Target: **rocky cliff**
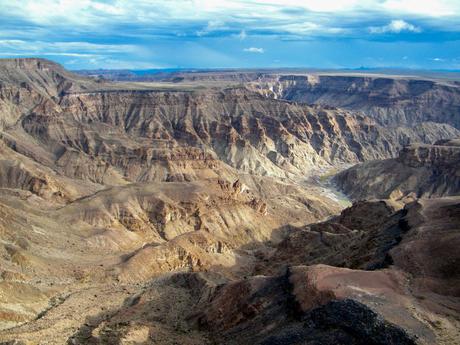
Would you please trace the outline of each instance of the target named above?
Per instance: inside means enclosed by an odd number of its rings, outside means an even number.
[[[438,142],[434,145],[412,145],[404,148],[397,158],[385,160],[372,161],[354,166],[340,173],[333,179],[337,186],[355,199],[384,198],[403,199],[408,196],[412,198],[456,195],[460,194],[460,177],[459,173],[460,159],[460,146],[458,140],[451,140]]]
[[[46,154],[52,168],[57,165],[71,178],[78,176],[97,182],[103,181],[102,174],[110,170],[114,180],[143,181],[162,180],[191,180],[206,177],[230,176],[228,165],[240,171],[253,174],[283,177],[301,176],[318,167],[393,157],[401,146],[411,142],[430,142],[459,135],[458,131],[445,124],[424,123],[408,128],[384,128],[365,116],[338,109],[303,105],[264,97],[243,87],[236,87],[227,89],[186,92],[178,90],[167,92],[148,90],[115,90],[111,84],[103,84],[72,75],[53,65],[40,61],[28,62],[26,67],[8,60],[4,67],[12,77],[4,78],[2,84],[18,89],[13,93],[6,93],[1,97],[5,106],[2,117],[4,123],[9,125],[4,135],[6,143],[22,154],[29,156],[34,155],[35,160],[46,161],[44,157],[37,157],[39,150]],[[87,172],[75,171],[76,167],[68,164],[68,155],[92,167]],[[22,76],[33,65],[46,83],[38,82],[35,78]],[[29,103],[20,101],[17,97],[22,92],[28,93],[26,97]],[[24,147],[26,141],[36,143],[38,147]],[[63,88],[62,83],[72,86]]]
[[[460,128],[460,88],[458,84],[443,80],[425,80],[415,77],[403,77],[397,76],[390,78],[385,76],[361,75],[332,75],[310,74],[311,75],[275,76],[271,79],[256,81],[251,84],[253,88],[270,97],[310,104],[316,104],[332,106],[361,112],[373,118],[380,124],[388,127],[402,125],[411,125],[424,122],[446,123],[458,129]]]

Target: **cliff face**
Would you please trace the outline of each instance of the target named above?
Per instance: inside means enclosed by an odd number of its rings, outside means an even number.
[[[205,177],[230,176],[230,167],[246,173],[284,177],[303,176],[310,170],[342,163],[353,163],[373,159],[380,159],[394,156],[401,146],[413,141],[429,142],[458,135],[458,131],[447,125],[423,124],[409,128],[383,128],[369,118],[342,110],[313,107],[265,98],[244,88],[233,88],[219,91],[211,90],[197,92],[113,91],[81,92],[65,94],[56,99],[37,98],[37,104],[31,104],[29,109],[23,109],[12,119],[3,120],[9,125],[7,143],[23,154],[32,155],[39,149],[29,152],[24,146],[24,135],[53,157],[53,166],[57,164],[71,177],[79,176],[85,178],[84,173],[73,171],[65,156],[72,152],[73,157],[94,166],[86,176],[93,182],[102,181],[100,166],[106,164],[108,169],[114,169],[129,181],[142,181],[191,180]],[[7,96],[5,102],[13,102]]]
[[[335,176],[334,180],[338,187],[355,199],[388,198],[402,199],[406,196],[417,197],[430,197],[456,195],[460,192],[460,177],[459,173],[460,159],[460,146],[456,140],[439,142],[434,145],[414,145],[404,148],[397,158],[385,160],[368,162],[357,165],[342,172]]]
[[[362,112],[376,120],[380,124],[386,126],[411,125],[417,123],[427,122],[446,123],[458,129],[460,128],[460,88],[458,84],[453,83],[416,79],[363,76],[308,75],[310,76],[279,76],[267,81],[253,82],[253,87],[266,95],[279,99],[283,99],[310,104],[318,104],[332,106]]]
[[[63,93],[79,90],[87,90],[95,87],[98,84],[93,80],[74,75],[55,63],[44,59],[3,59],[0,64],[0,128],[12,125],[18,120],[20,116],[37,107],[47,104],[51,108],[55,107],[55,102]]]
[[[397,158],[398,162],[404,163],[408,166],[416,168],[419,167],[430,167],[442,169],[454,166],[460,162],[460,146],[459,142],[455,140],[443,141],[435,143],[435,145],[415,145],[407,147],[402,150]]]

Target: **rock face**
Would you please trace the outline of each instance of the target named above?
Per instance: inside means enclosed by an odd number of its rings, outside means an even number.
[[[1,127],[14,124],[22,114],[30,110],[47,102],[50,107],[53,107],[53,102],[48,101],[51,99],[56,99],[61,95],[66,92],[91,89],[96,84],[93,79],[88,79],[76,76],[68,72],[59,65],[48,60],[42,59],[2,59],[0,63],[0,123]]]
[[[455,344],[459,338],[459,214],[458,183],[459,144],[451,138],[460,137],[456,120],[446,118],[448,110],[455,114],[456,94],[453,84],[382,78],[352,79],[279,76],[260,72],[181,73],[162,83],[113,82],[74,75],[51,61],[36,59],[0,59],[0,342],[7,344],[351,344]],[[392,198],[388,200],[363,200],[352,204],[328,185],[328,177],[347,164],[363,163],[337,175],[335,182],[354,198]],[[441,110],[437,116],[429,114],[435,98]],[[412,141],[421,143],[404,148],[397,158],[398,151]],[[424,116],[419,110],[423,104],[429,110]]]
[[[259,273],[274,274],[281,272],[287,265],[318,264],[326,264],[339,267],[370,270],[385,268],[393,263],[388,253],[391,248],[398,244],[403,234],[407,231],[404,221],[405,210],[398,210],[398,206],[386,201],[378,201],[370,202],[365,201],[356,203],[351,207],[346,209],[339,215],[325,222],[312,224],[301,228],[293,228],[277,247],[276,251],[268,255],[259,266]]]
[[[304,76],[280,76],[252,83],[254,88],[271,97],[310,104],[319,104],[343,108],[362,112],[373,118],[380,124],[386,126],[411,125],[426,122],[446,123],[458,129],[460,128],[460,86],[454,82],[434,80],[424,80],[413,78],[390,78],[383,76],[366,76],[312,75]]]
[[[324,286],[327,280],[347,278],[348,282],[356,284],[359,279],[373,279],[377,282],[395,278],[384,274],[377,278],[373,272],[360,273],[326,266],[296,266],[284,276],[276,278],[256,278],[224,287],[212,298],[211,307],[205,310],[199,321],[213,328],[216,334],[215,341],[231,344],[249,344],[254,341],[258,344],[335,344],[339,343],[356,344],[417,344],[415,337],[394,324],[387,321],[364,303],[354,300],[355,292],[341,292],[342,296],[338,296],[335,291]],[[322,294],[313,305],[305,303],[305,297],[310,299],[317,293]],[[380,289],[381,296],[387,296],[394,293],[390,287]],[[375,290],[372,286],[365,287],[361,282],[362,292]],[[220,310],[215,309],[219,304]]]
[[[339,343],[362,344],[447,344],[458,340],[458,321],[438,319],[440,314],[448,315],[453,311],[458,312],[457,269],[451,270],[460,257],[453,248],[459,239],[458,224],[459,197],[426,200],[407,205],[403,212],[387,209],[380,215],[381,221],[375,221],[375,208],[382,210],[384,205],[378,206],[374,203],[356,205],[344,211],[339,218],[320,225],[325,238],[332,224],[346,224],[352,232],[358,233],[354,243],[346,243],[342,248],[330,243],[322,244],[332,248],[331,256],[353,256],[354,252],[365,249],[370,253],[385,253],[389,259],[387,268],[372,266],[364,270],[334,267],[321,264],[308,266],[288,266],[302,263],[311,264],[312,260],[305,253],[315,256],[318,245],[312,244],[309,238],[300,238],[294,234],[296,244],[303,243],[303,249],[287,248],[283,243],[263,264],[270,265],[270,259],[279,260],[281,251],[293,255],[283,257],[288,267],[285,274],[270,277],[262,276],[228,284],[214,292],[209,307],[206,303],[198,317],[199,322],[215,332],[215,342],[248,344],[252,342],[259,344],[335,344]],[[396,223],[404,229],[398,233],[388,233],[388,223],[394,223],[394,217],[400,220]],[[357,264],[352,260],[342,265],[358,268]],[[367,257],[362,257],[358,262],[362,263],[373,258],[371,254]],[[364,210],[368,210],[367,217],[362,216]],[[323,262],[332,258],[324,257]],[[392,235],[394,241],[388,241]],[[348,248],[349,253],[342,254]],[[336,235],[330,231],[329,236]]]
[[[460,194],[460,145],[458,140],[452,140],[438,142],[434,145],[412,145],[404,148],[397,158],[378,161],[372,161],[357,165],[342,172],[333,178],[338,187],[355,199],[384,198],[403,199],[408,196],[411,198],[416,197],[434,197],[456,195]]]
[[[17,90],[0,96],[4,105],[3,122],[8,125],[4,135],[6,143],[20,153],[47,163],[50,168],[60,167],[65,176],[87,179],[92,182],[114,184],[124,179],[128,181],[182,181],[214,177],[230,177],[229,166],[247,173],[283,177],[302,176],[310,170],[340,163],[355,163],[367,160],[393,157],[401,146],[411,142],[431,142],[460,135],[457,130],[447,125],[424,124],[411,128],[383,128],[367,117],[342,110],[323,107],[313,107],[267,98],[244,87],[201,91],[180,91],[136,90],[130,85],[118,90],[111,84],[99,83],[69,74],[56,65],[41,61],[8,60],[2,68],[9,72],[2,82],[3,88]],[[36,81],[37,75],[47,81],[46,88]],[[16,96],[20,93],[27,93],[25,102]],[[34,142],[38,147],[25,147],[25,142]]]

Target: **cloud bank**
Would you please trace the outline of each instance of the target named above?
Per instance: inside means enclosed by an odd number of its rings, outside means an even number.
[[[386,33],[399,33],[404,31],[409,32],[414,32],[418,33],[422,31],[421,28],[415,26],[403,20],[392,20],[389,24],[384,26],[378,27],[371,27],[369,28],[371,33],[375,33],[379,34]]]
[[[353,67],[366,66],[370,67],[391,66],[430,68],[436,51],[440,49],[446,56],[441,57],[447,68],[458,68],[460,33],[460,1],[456,0],[268,0],[178,0],[170,1],[148,0],[24,0],[20,1],[0,0],[0,56],[49,56],[73,68],[92,68],[125,66],[130,68],[181,67],[274,67],[280,66]]]
[[[246,52],[253,53],[257,53],[261,54],[265,52],[266,51],[262,48],[252,47],[248,48],[244,48],[243,50]]]

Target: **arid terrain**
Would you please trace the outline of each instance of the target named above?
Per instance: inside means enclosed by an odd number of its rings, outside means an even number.
[[[460,344],[460,80],[442,77],[290,71],[226,71],[161,73],[151,78],[140,79],[126,72],[72,73],[50,60],[32,59],[0,59],[0,344],[169,344],[310,344],[314,345],[357,344]]]

